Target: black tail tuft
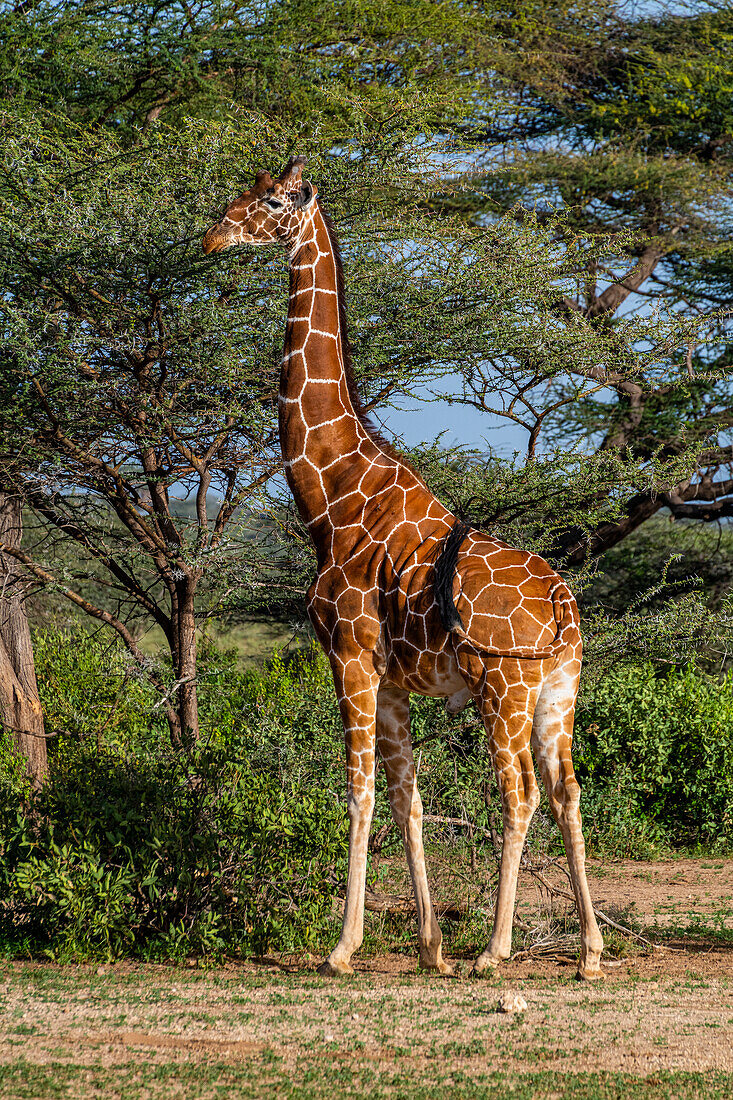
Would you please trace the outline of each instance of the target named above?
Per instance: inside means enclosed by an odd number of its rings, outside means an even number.
[[[463,628],[463,624],[453,599],[453,580],[460,548],[471,527],[461,521],[456,521],[445,539],[439,556],[435,564],[435,597],[443,627],[448,634],[457,627]]]

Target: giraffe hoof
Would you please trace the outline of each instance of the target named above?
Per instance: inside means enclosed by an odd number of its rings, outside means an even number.
[[[595,968],[579,966],[576,975],[576,981],[595,982],[605,979],[605,975],[599,966],[593,967]]]
[[[326,977],[337,977],[355,973],[349,963],[341,961],[337,962],[327,958],[317,969],[317,973],[321,976]]]
[[[455,976],[455,971],[453,967],[442,959],[436,962],[431,961],[429,962],[419,959],[419,969],[426,972],[435,973],[447,977]]]
[[[482,955],[477,958],[472,967],[470,973],[473,976],[480,976],[488,972],[496,970],[499,965],[503,960],[494,956],[486,955]]]

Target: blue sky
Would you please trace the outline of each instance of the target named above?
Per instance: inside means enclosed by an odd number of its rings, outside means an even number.
[[[470,407],[434,400],[426,401],[401,397],[394,408],[381,408],[378,415],[372,414],[372,419],[381,426],[388,437],[403,441],[408,447],[431,442],[442,433],[442,445],[450,447],[458,444],[483,451],[490,449],[503,458],[511,458],[515,451],[523,452],[526,446],[527,433],[517,426],[502,418]],[[449,376],[431,382],[431,388],[449,394],[462,392],[461,379],[457,376]]]

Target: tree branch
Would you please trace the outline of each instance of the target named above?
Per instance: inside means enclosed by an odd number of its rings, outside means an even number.
[[[616,312],[620,306],[630,294],[637,290],[651,274],[659,261],[664,256],[664,249],[656,242],[646,247],[635,266],[627,275],[604,290],[583,312],[586,317],[593,318]]]

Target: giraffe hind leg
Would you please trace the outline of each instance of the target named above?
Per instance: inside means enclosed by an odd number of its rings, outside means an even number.
[[[580,923],[581,943],[578,977],[587,980],[595,980],[604,977],[599,965],[604,943],[594,913],[585,870],[585,850],[579,806],[580,788],[575,776],[571,754],[574,709],[580,666],[578,661],[560,662],[544,682],[534,714],[532,744],[553,815],[562,833]]]
[[[532,716],[541,685],[541,672],[536,663],[512,658],[489,657],[478,653],[467,643],[457,649],[460,668],[471,690],[486,728],[492,761],[502,799],[503,843],[493,930],[488,946],[474,963],[474,972],[479,974],[497,965],[511,955],[511,941],[519,866],[527,831],[540,799],[530,747]]]

